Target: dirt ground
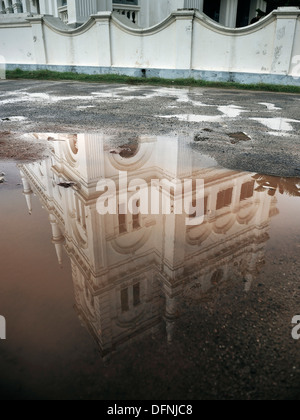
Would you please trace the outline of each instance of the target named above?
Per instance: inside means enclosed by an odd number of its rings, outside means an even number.
[[[115,138],[119,145],[127,143],[141,135],[178,135],[194,140],[195,151],[210,155],[222,166],[233,169],[283,176],[300,176],[300,118],[300,95],[223,90],[203,88],[171,88],[144,86],[112,85],[71,82],[15,81],[0,81],[0,125],[1,139],[0,158],[10,158],[25,160],[39,158],[45,154],[47,143],[24,142],[20,133],[65,133],[102,132],[111,137]]]
[[[38,140],[34,141],[26,139],[23,134],[17,133],[13,133],[9,131],[0,131],[0,159],[11,159],[25,162],[30,161],[38,160],[48,155],[48,151],[49,151],[47,142]]]

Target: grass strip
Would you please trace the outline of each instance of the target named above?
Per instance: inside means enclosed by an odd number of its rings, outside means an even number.
[[[300,86],[282,85],[267,84],[263,83],[259,84],[244,84],[233,82],[214,82],[201,80],[197,80],[193,78],[179,79],[167,79],[156,77],[149,78],[143,77],[133,77],[122,75],[113,74],[99,75],[97,74],[91,75],[72,72],[58,72],[46,70],[26,71],[19,69],[5,72],[7,79],[20,79],[43,80],[51,80],[55,81],[59,80],[98,83],[116,83],[136,85],[143,85],[189,87],[206,87],[228,89],[232,89],[256,91],[278,92],[300,94]]]

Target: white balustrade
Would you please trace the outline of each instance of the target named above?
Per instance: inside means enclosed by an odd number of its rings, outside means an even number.
[[[124,6],[118,7],[119,6],[114,6],[113,10],[119,14],[124,16],[128,18],[132,23],[137,24],[138,22],[138,18],[139,8],[137,7],[135,8],[131,7],[127,7],[123,5]]]

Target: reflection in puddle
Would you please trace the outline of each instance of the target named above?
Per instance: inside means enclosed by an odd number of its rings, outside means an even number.
[[[50,158],[40,163],[21,165],[20,169],[28,211],[32,213],[31,196],[35,193],[49,214],[53,242],[59,264],[63,263],[63,247],[71,262],[77,312],[80,318],[97,343],[105,360],[114,352],[163,326],[169,343],[173,341],[179,316],[179,306],[183,301],[195,306],[210,299],[215,290],[221,290],[223,284],[239,279],[241,288],[248,293],[265,260],[265,246],[268,241],[270,220],[278,214],[276,194],[287,192],[291,195],[299,196],[299,180],[282,180],[219,168],[212,159],[192,153],[182,140],[167,137],[141,138],[136,148],[127,158],[110,152],[103,135],[80,135],[76,136],[56,135],[53,144],[53,151]],[[197,226],[186,226],[185,215],[142,215],[122,214],[119,207],[118,214],[101,216],[97,213],[96,204],[99,195],[96,188],[100,178],[113,179],[119,188],[119,171],[126,171],[129,179],[142,179],[148,182],[154,179],[203,179],[205,184],[204,204],[205,222]],[[58,185],[70,185],[64,189]]]
[[[35,102],[46,103],[58,103],[66,101],[74,101],[87,102],[93,100],[93,102],[100,102],[106,100],[113,100],[117,102],[127,102],[133,100],[147,100],[162,97],[172,97],[179,103],[189,103],[194,106],[211,106],[196,100],[192,100],[190,97],[190,89],[178,88],[155,88],[147,87],[146,89],[139,86],[128,86],[114,87],[109,85],[98,91],[91,92],[90,96],[85,95],[71,96],[73,95],[61,96],[55,95],[51,93],[34,93],[22,90],[20,91],[15,91],[5,92],[5,96],[0,93],[0,101],[1,105],[6,105],[20,102],[27,103]],[[202,93],[197,93],[197,97],[202,96]]]
[[[227,106],[220,106],[216,109],[223,115],[206,115],[186,114],[170,115],[160,116],[160,118],[167,118],[165,119],[175,118],[179,120],[179,121],[188,122],[221,122],[227,118],[237,118],[242,113],[247,111],[238,106],[232,105]]]
[[[216,115],[218,116],[201,115],[191,114],[178,114],[176,115],[172,115],[160,116],[160,118],[170,119],[175,118],[179,120],[179,121],[196,123],[205,122],[221,122],[222,120],[222,116]]]
[[[238,398],[291,397],[300,380],[300,351],[291,337],[291,320],[299,311],[299,210],[300,180],[271,177],[220,168],[212,158],[198,154],[184,139],[173,137],[139,137],[122,146],[102,135],[60,135],[48,133],[27,135],[31,138],[50,140],[52,149],[49,158],[41,162],[16,166],[0,161],[0,174],[5,172],[4,183],[0,184],[1,239],[4,245],[1,251],[0,313],[8,320],[7,340],[0,345],[1,389],[20,397],[110,399],[169,399]],[[119,183],[120,171],[128,174],[128,182],[139,179],[149,184],[151,180],[192,180],[193,192],[189,197],[191,205],[195,202],[195,180],[204,180],[204,222],[191,226],[186,224],[187,214],[174,214],[176,190],[171,191],[171,214],[125,214],[119,202],[116,214],[98,215],[97,208],[99,179],[113,180],[119,197],[126,191],[129,201],[134,193]],[[161,199],[165,189],[157,188]],[[235,133],[239,140],[243,133]]]

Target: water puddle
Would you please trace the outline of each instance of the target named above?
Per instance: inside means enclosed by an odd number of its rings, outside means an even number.
[[[211,157],[199,155],[182,139],[167,137],[144,137],[132,144],[114,147],[102,134],[70,135],[34,134],[52,141],[52,155],[44,161],[22,165],[0,162],[0,171],[5,181],[0,185],[1,247],[0,315],[6,316],[8,339],[0,344],[1,389],[8,395],[39,398],[156,399],[186,399],[291,396],[300,377],[300,350],[291,337],[291,319],[299,312],[300,178],[287,179],[234,171],[219,167]],[[233,140],[245,141],[245,133],[237,133]],[[102,214],[104,203],[108,213]]]
[[[10,117],[6,117],[1,119],[0,121],[4,123],[7,122],[19,122],[26,121],[27,119],[26,117],[20,116],[12,116]]]
[[[247,134],[243,132],[238,132],[236,133],[230,133],[229,136],[231,138],[231,142],[232,144],[236,144],[240,142],[249,141],[251,141],[251,137]]]
[[[300,123],[300,121],[286,118],[251,118],[252,120],[257,121],[268,128],[275,131],[282,132],[289,132],[294,130],[292,123]]]
[[[223,115],[210,115],[188,114],[166,115],[163,116],[161,115],[157,117],[168,119],[175,118],[179,120],[179,121],[196,123],[205,122],[209,122],[214,123],[221,122],[229,118],[237,118],[243,112],[247,112],[240,107],[232,105],[227,106],[220,106],[216,109]]]
[[[230,106],[219,106],[218,109],[222,114],[229,118],[235,118],[241,115],[242,112],[246,112],[247,111],[238,106],[232,105],[228,105]]]
[[[127,86],[115,87],[109,86],[100,90],[93,92],[88,96],[84,95],[77,96],[73,95],[59,96],[54,94],[30,92],[24,90],[5,92],[5,94],[0,94],[0,105],[8,105],[21,102],[22,103],[51,103],[55,104],[67,101],[77,101],[83,103],[92,101],[99,103],[106,100],[113,100],[117,102],[127,102],[133,100],[147,100],[155,98],[167,97],[172,98],[178,103],[188,103],[196,107],[211,106],[211,105],[202,103],[200,100],[191,99],[190,94],[190,89],[176,88],[145,88],[138,86]],[[196,97],[201,97],[202,93],[197,93]]]
[[[179,120],[179,121],[186,122],[195,123],[208,122],[215,123],[222,122],[222,116],[216,115],[213,116],[207,115],[187,114],[179,114],[175,115],[171,115],[159,116],[161,118],[170,119],[175,118]]]
[[[280,111],[283,109],[279,107],[276,107],[274,104],[270,103],[260,103],[258,104],[266,107],[267,107],[268,111],[272,111],[270,112],[276,111]]]

